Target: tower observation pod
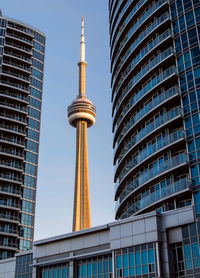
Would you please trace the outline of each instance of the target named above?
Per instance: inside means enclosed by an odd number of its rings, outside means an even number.
[[[85,60],[85,49],[84,26],[84,21],[82,17],[82,27],[80,47],[80,60],[78,64],[79,70],[79,93],[77,97],[68,108],[68,116],[70,125],[76,128],[76,155],[75,176],[74,199],[73,222],[73,231],[78,231],[83,229],[87,229],[91,227],[90,203],[89,190],[88,161],[87,140],[87,128],[93,126],[95,123],[96,111],[95,107],[90,100],[86,98],[85,87],[85,70],[87,64]]]

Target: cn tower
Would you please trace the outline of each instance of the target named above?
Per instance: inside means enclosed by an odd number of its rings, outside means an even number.
[[[77,97],[68,108],[68,116],[70,125],[76,128],[76,157],[75,176],[74,199],[73,222],[73,231],[78,231],[83,229],[87,229],[91,227],[90,203],[89,190],[88,160],[87,141],[87,128],[93,126],[95,122],[96,113],[96,109],[90,100],[86,98],[85,85],[85,70],[87,64],[85,60],[85,49],[84,26],[84,21],[82,17],[82,27],[80,47],[80,60],[78,64],[79,70],[79,93]]]

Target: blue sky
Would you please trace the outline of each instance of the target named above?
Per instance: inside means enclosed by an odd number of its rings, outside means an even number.
[[[67,114],[67,107],[78,94],[78,67],[81,25],[81,17],[84,16],[85,20],[86,54],[87,67],[86,72],[86,95],[95,105],[97,109],[96,125],[88,130],[89,177],[90,187],[92,226],[100,225],[114,220],[113,179],[113,168],[112,161],[113,157],[111,123],[111,105],[109,45],[108,1],[97,0],[36,0],[32,1],[22,0],[8,0],[0,2],[3,15],[17,19],[29,24],[44,32],[47,36],[45,66],[40,143],[40,148],[38,182],[36,209],[35,240],[64,233],[71,232],[72,224],[75,153],[75,129],[68,125]]]

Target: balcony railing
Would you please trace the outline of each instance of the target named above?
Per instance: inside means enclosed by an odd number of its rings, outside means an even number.
[[[155,204],[157,202],[172,196],[177,193],[179,193],[188,189],[188,190],[192,190],[192,183],[190,179],[188,178],[184,178],[186,179],[183,179],[173,183],[166,187],[161,188],[160,190],[156,191],[151,194],[147,196],[146,196],[139,201],[129,206],[121,216],[122,219],[130,216],[134,214],[140,210],[146,208],[147,206]],[[116,211],[118,210],[119,206],[120,205],[116,204]]]
[[[177,74],[177,70],[175,66],[171,66],[171,67],[162,72],[156,76],[141,89],[134,95],[124,107],[124,108],[121,113],[124,114],[124,109],[126,113],[126,109],[127,110],[132,106],[133,106],[141,99],[146,95],[154,88],[166,80],[166,79],[175,74]],[[114,109],[113,118],[115,118],[117,111],[123,100],[127,94],[131,91],[132,87],[130,87],[125,93],[124,90],[118,100]]]
[[[186,134],[184,130],[178,130],[165,137],[161,138],[161,140],[151,145],[152,146],[143,150],[137,155],[128,163],[125,166],[120,173],[119,178],[118,176],[117,183],[119,184],[128,172],[135,167],[141,162],[145,159],[150,156],[154,153],[162,149],[167,146],[180,140],[181,139],[186,139]]]
[[[6,95],[14,98],[22,100],[28,102],[29,100],[28,96],[24,96],[23,94],[19,93],[12,93],[6,90],[4,91],[0,91],[0,94]]]
[[[8,32],[7,30],[6,35],[11,37],[14,38],[18,39],[19,40],[27,43],[31,45],[33,45],[33,44],[32,40],[28,39],[25,37],[23,37],[19,36],[12,32]]]
[[[189,158],[187,154],[183,153],[180,154],[165,161],[157,167],[155,167],[142,174],[138,177],[134,178],[133,181],[130,182],[126,184],[123,190],[120,194],[119,200],[119,204],[121,204],[124,199],[132,192],[136,190],[136,189],[140,187],[147,182],[148,182],[155,178],[166,171],[171,170],[183,164],[189,163]],[[116,183],[115,188],[115,194],[120,184]]]
[[[0,159],[0,164],[1,166],[5,166],[14,168],[18,169],[23,170],[23,164],[17,161],[13,160],[8,161]]]
[[[23,65],[15,63],[10,60],[9,61],[4,59],[3,62],[5,64],[6,64],[19,68],[28,72],[31,73],[31,68],[29,67],[27,67]]]
[[[23,116],[16,115],[8,114],[4,112],[0,112],[0,116],[6,118],[7,118],[18,121],[19,122],[26,124],[27,123],[26,118],[22,117]]]
[[[7,233],[18,234],[18,230],[16,229],[14,229],[7,227],[0,226],[0,232],[3,233]]]
[[[161,93],[161,94],[154,97],[151,102],[149,102],[136,114],[133,117],[130,121],[125,124],[116,142],[117,142],[118,145],[125,134],[126,134],[128,130],[136,124],[142,118],[148,113],[154,109],[165,101],[175,95],[179,93],[179,89],[176,85],[168,90]],[[128,110],[130,110],[131,107],[126,107],[128,108],[125,112],[125,108],[124,111],[123,109],[124,113],[119,115],[121,116],[119,117],[117,122],[116,123],[117,128],[121,122],[122,119]]]
[[[112,84],[114,83],[119,72],[121,73],[121,75],[119,83],[122,83],[125,77],[132,67],[139,63],[142,59],[144,57],[150,52],[158,45],[162,42],[167,38],[172,35],[171,31],[172,30],[168,29],[162,33],[155,38],[155,39],[150,42],[143,48],[142,49],[137,56],[136,55],[133,59],[123,71],[122,72],[121,67],[124,62],[124,60],[121,61],[118,65],[114,73],[113,74],[113,79]]]
[[[9,23],[8,21],[7,26],[12,28],[15,29],[19,30],[32,36],[34,36],[33,33],[33,31],[31,29],[23,27],[20,27],[20,26],[10,22]]]
[[[9,103],[5,101],[0,101],[0,105],[6,106],[19,110],[24,112],[28,112],[28,107],[27,106],[23,106],[19,104],[15,104]]]
[[[127,30],[126,35],[123,40],[123,41],[130,38],[135,31],[154,13],[156,11],[164,4],[168,1],[164,0],[161,0],[157,2],[156,2],[146,10],[145,11],[142,15],[128,31]],[[135,12],[132,11],[129,15],[124,21],[122,25],[120,26],[120,30],[119,30],[115,39],[115,41],[112,46],[112,41],[111,44],[111,48],[112,50],[111,57],[113,56],[113,52],[116,45],[118,41],[118,39],[130,20],[132,20],[132,18]]]
[[[13,137],[9,136],[6,136],[0,135],[0,140],[6,141],[9,142],[23,146],[25,145],[25,140],[22,140],[16,137],[12,136]]]
[[[6,45],[17,48],[18,49],[23,50],[30,54],[31,55],[32,54],[32,50],[29,48],[15,44],[8,41],[6,41],[5,44]]]
[[[21,195],[21,191],[13,188],[14,187],[8,186],[5,187],[4,185],[3,188],[1,185],[0,187],[0,192],[11,193],[12,194]]]
[[[20,55],[15,53],[11,51],[5,51],[4,49],[4,53],[8,55],[15,56],[13,57],[19,58],[24,61],[31,63],[31,59],[28,57],[24,55]]]
[[[19,217],[17,216],[11,215],[7,213],[0,213],[0,218],[3,219],[11,220],[15,221],[19,221]]]
[[[3,153],[9,154],[12,155],[19,157],[24,158],[24,153],[16,149],[14,149],[4,148],[0,146],[0,152]]]
[[[130,89],[131,88],[135,86],[138,81],[139,81],[156,66],[169,57],[173,54],[174,54],[174,49],[171,47],[168,48],[156,56],[145,66],[134,76],[132,77],[130,83],[129,81],[128,85],[123,88],[123,95],[125,96]],[[115,95],[117,95],[121,87],[121,84],[119,84],[115,90]],[[130,70],[130,71],[135,67],[131,65]]]
[[[0,178],[14,181],[21,182],[22,182],[22,177],[17,176],[13,173],[7,173],[3,174],[5,173],[0,173]]]
[[[10,75],[17,78],[22,79],[26,81],[30,82],[30,78],[26,76],[21,74],[17,74],[13,72],[4,70],[2,70],[2,73],[8,75]]]
[[[3,247],[15,248],[16,250],[18,248],[18,244],[16,243],[4,242],[0,242],[0,248]]]
[[[11,199],[0,199],[0,206],[6,206],[10,207],[19,208],[21,207],[20,204],[10,200]]]
[[[7,81],[1,79],[0,82],[0,83],[8,85],[12,87],[17,88],[23,90],[27,92],[29,92],[29,87],[25,85],[16,83],[14,83]]]
[[[22,128],[18,126],[13,126],[2,124],[0,124],[0,128],[6,129],[7,130],[12,131],[23,134],[24,135],[26,135],[26,131],[25,128]]]
[[[140,131],[125,144],[118,156],[118,163],[120,163],[120,162],[127,152],[136,144],[143,138],[145,137],[153,131],[164,124],[170,121],[178,116],[183,116],[183,113],[182,108],[178,107],[175,107],[175,108],[168,112],[161,115],[156,119],[153,122],[149,123]],[[116,145],[115,151],[114,155],[115,155],[116,151],[118,145]]]
[[[141,41],[145,38],[155,29],[162,23],[166,20],[169,19],[169,14],[170,13],[166,12],[157,19],[149,26],[142,32],[140,34],[133,42],[126,52],[123,56],[123,60],[124,59],[132,52],[137,48]],[[123,48],[126,43],[130,38],[130,37],[131,36],[127,37],[122,41],[118,50],[118,54],[115,58],[112,67],[112,72],[113,70],[113,69],[116,65],[117,61],[118,63],[121,61],[118,61],[119,57],[120,57],[122,48]]]

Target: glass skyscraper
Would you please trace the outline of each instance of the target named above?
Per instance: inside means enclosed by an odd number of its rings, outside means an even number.
[[[34,222],[36,189],[39,143],[40,122],[42,94],[44,61],[45,35],[39,31],[21,22],[11,19],[5,17],[0,14],[0,259],[5,259],[13,256],[16,252],[32,249]]]
[[[180,227],[180,239],[169,246],[169,252],[172,264],[171,271],[175,277],[200,277],[200,240],[197,236],[200,225],[200,90],[200,0],[160,0],[156,1],[140,0],[109,0],[110,41],[111,72],[113,132],[115,199],[116,203],[115,214],[115,219],[121,219],[142,214],[153,211],[157,211],[163,214],[170,211],[179,213],[187,207],[194,207],[194,222],[188,225]]]
[[[113,129],[114,137],[113,142],[115,171],[114,175],[116,208],[116,220],[154,210],[161,212],[177,209],[195,204],[196,216],[200,217],[200,183],[199,179],[200,161],[200,121],[199,117],[200,99],[200,43],[199,39],[200,31],[200,0],[186,0],[170,1],[165,0],[153,1],[142,0],[138,1],[126,0],[116,1],[112,0],[110,4],[110,37],[111,55],[113,119]]]

